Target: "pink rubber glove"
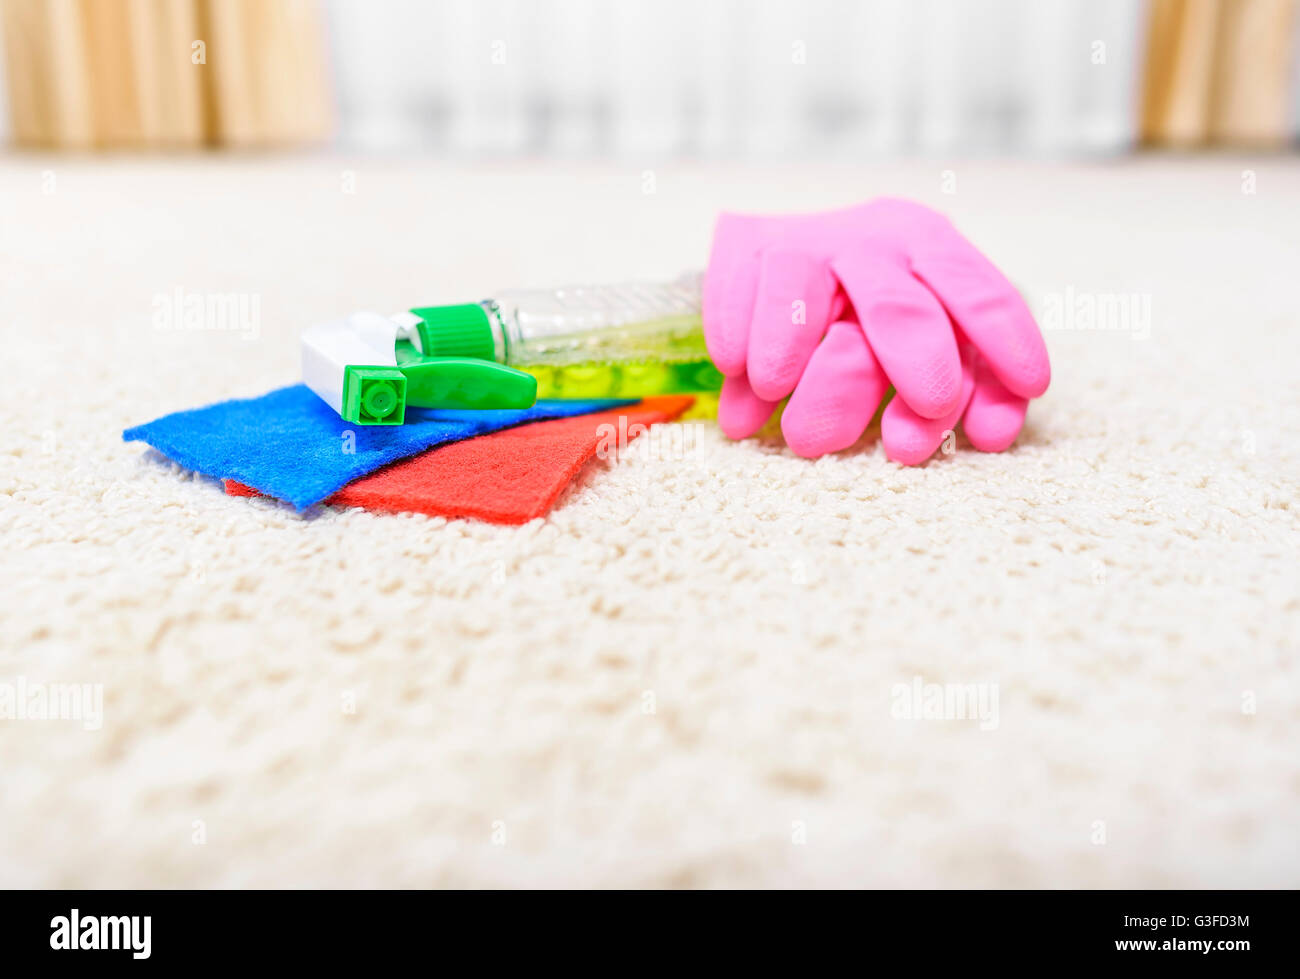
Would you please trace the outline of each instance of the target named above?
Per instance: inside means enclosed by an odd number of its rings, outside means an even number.
[[[847,209],[808,216],[765,217],[724,214],[718,219],[703,295],[704,330],[710,356],[726,377],[719,404],[719,423],[728,437],[745,438],[760,429],[782,398],[791,397],[781,421],[786,441],[798,454],[813,457],[848,447],[861,436],[892,383],[897,393],[882,416],[882,441],[889,458],[911,466],[926,461],[961,420],[969,442],[982,451],[1003,451],[1022,428],[1028,400],[1045,392],[1051,376],[1043,337],[1018,291],[942,215],[910,201],[881,199]]]

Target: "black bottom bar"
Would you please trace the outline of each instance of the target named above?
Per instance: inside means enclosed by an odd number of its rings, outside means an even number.
[[[76,965],[82,968],[281,965],[337,969],[416,961],[431,966],[502,967],[513,960],[532,967],[568,967],[592,962],[606,972],[642,965],[665,968],[714,962],[733,967],[745,960],[817,971],[844,957],[868,970],[902,959],[917,966],[1076,963],[1206,964],[1226,968],[1294,961],[1294,891],[1114,891],[694,893],[592,893],[228,891],[1,891],[0,950],[8,975],[23,975],[12,967]]]

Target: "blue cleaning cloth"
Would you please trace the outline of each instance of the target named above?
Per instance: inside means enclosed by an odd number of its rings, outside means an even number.
[[[434,447],[534,421],[588,414],[636,402],[624,400],[539,401],[530,409],[473,411],[407,408],[404,426],[362,426],[347,422],[302,384],[279,389],[257,398],[226,401],[201,408],[174,413],[122,432],[124,441],[144,441],[180,465],[212,477],[234,479],[268,495],[284,500],[301,510],[325,499],[347,484],[387,464]]]

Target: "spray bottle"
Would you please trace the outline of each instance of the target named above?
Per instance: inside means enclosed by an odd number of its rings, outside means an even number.
[[[701,274],[694,273],[666,283],[643,283],[506,291],[478,303],[417,307],[394,317],[423,355],[479,358],[522,369],[537,378],[540,398],[628,398],[680,393],[717,392],[723,379],[708,357],[701,328]]]
[[[308,329],[303,336],[303,381],[347,420],[359,424],[402,424],[405,407],[514,408],[531,406],[535,398],[636,398],[690,392],[707,400],[721,388],[722,376],[708,358],[701,327],[701,274],[695,273],[667,283],[567,287],[551,290],[511,290],[475,303],[417,307],[389,316],[365,312]]]

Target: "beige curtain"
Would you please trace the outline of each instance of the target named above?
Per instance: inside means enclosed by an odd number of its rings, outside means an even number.
[[[238,146],[281,145],[316,141],[328,134],[330,120],[324,30],[320,10],[315,0],[1,0],[12,135],[20,145],[71,148],[117,147],[179,148],[216,144]]]
[[[1141,124],[1144,144],[1186,147],[1209,145],[1269,147],[1282,145],[1290,139],[1289,101],[1293,63],[1295,0],[1151,0]]]
[[[56,147],[153,147],[290,145],[320,140],[330,133],[331,118],[323,19],[318,0],[0,0],[13,139],[21,145]],[[1141,141],[1154,146],[1232,145],[1258,147],[1280,146],[1290,139],[1290,98],[1296,0],[1150,0],[1140,120]]]

